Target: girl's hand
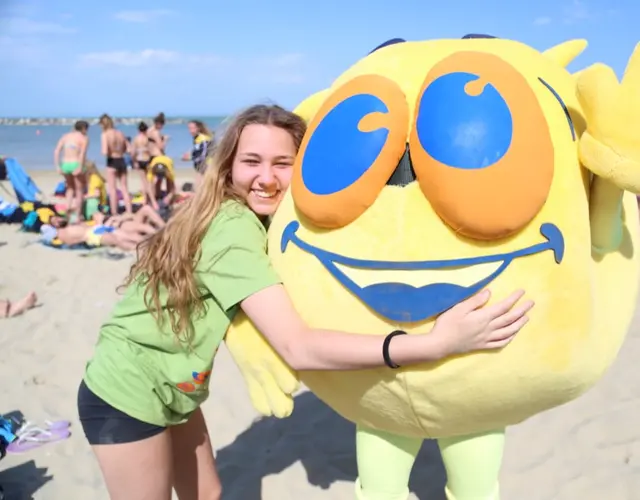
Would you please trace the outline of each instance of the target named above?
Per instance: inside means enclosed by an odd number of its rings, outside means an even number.
[[[479,350],[499,349],[507,345],[528,321],[527,313],[534,305],[533,301],[528,300],[515,307],[516,303],[523,297],[525,291],[516,291],[505,299],[489,306],[485,306],[491,295],[488,290],[484,290],[458,304],[444,313],[438,318],[430,335],[438,336],[438,342],[443,350],[443,356],[447,356]]]

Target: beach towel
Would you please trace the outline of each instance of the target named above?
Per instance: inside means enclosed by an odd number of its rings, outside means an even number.
[[[36,202],[40,200],[41,191],[37,186],[33,180],[27,173],[17,160],[13,158],[7,158],[4,160],[6,167],[8,180],[10,181],[20,204],[26,201]]]

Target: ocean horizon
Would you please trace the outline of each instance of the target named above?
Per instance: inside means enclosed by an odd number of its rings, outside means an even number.
[[[16,158],[26,170],[54,170],[53,153],[58,141],[63,134],[69,131],[76,120],[85,118],[64,118],[72,121],[63,124],[57,123],[4,124],[0,120],[0,156]],[[180,162],[180,157],[191,148],[192,138],[188,131],[186,124],[192,119],[198,119],[203,121],[215,132],[224,121],[225,116],[191,117],[167,117],[167,123],[163,129],[163,133],[169,136],[166,152],[174,160],[176,169],[192,168],[191,162]],[[100,169],[104,168],[105,160],[100,151],[100,138],[101,130],[99,126],[93,125],[89,128],[88,136],[90,141],[87,159],[95,162]],[[142,120],[137,117],[131,117],[127,119],[115,118],[117,127],[127,136],[133,137],[138,133],[137,128],[139,121],[151,122],[149,118]]]

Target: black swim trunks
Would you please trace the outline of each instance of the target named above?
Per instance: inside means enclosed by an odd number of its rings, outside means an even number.
[[[107,157],[106,167],[115,169],[118,174],[126,173],[127,169],[127,166],[124,158],[117,158]]]
[[[150,161],[151,160],[147,161],[138,160],[138,161],[134,163],[134,169],[136,168],[140,170],[146,171],[148,168]]]

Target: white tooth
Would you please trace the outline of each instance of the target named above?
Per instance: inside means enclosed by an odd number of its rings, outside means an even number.
[[[463,267],[459,267],[439,269],[415,270],[375,270],[360,268],[356,268],[340,264],[335,264],[337,268],[356,284],[362,288],[373,284],[388,283],[401,283],[417,287],[422,287],[430,284],[445,283],[468,287],[488,277],[502,265],[503,261],[494,262],[474,265]]]
[[[277,192],[269,193],[262,191],[256,191],[254,190],[255,195],[261,198],[272,198],[276,196]]]

